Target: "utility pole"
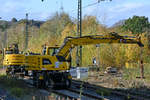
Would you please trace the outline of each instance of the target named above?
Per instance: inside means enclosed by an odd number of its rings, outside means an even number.
[[[82,35],[82,0],[78,0],[78,16],[77,29],[77,35],[81,37]],[[82,66],[82,46],[78,47],[77,46],[76,59],[76,65],[78,66]]]
[[[97,52],[98,53],[97,58],[97,67],[100,68],[100,44],[96,44]]]
[[[4,31],[4,48],[6,48],[7,47],[7,30],[5,29],[5,31]],[[6,28],[6,27],[5,27]]]
[[[7,46],[7,32],[8,24],[7,23],[5,24],[0,26],[0,28],[3,30],[1,31],[5,33],[4,34],[2,42],[2,48],[6,48]],[[4,49],[2,49],[3,55],[4,58]],[[3,18],[1,17],[0,17],[1,20]]]
[[[81,38],[82,34],[82,0],[78,0],[78,14],[76,15],[78,15],[77,19],[78,17],[77,28],[77,36],[80,36]],[[82,46],[78,46],[77,48],[76,55],[76,66],[82,66]],[[105,0],[97,0],[98,2],[99,4],[100,2],[101,1],[107,1]],[[42,2],[45,0],[41,0]],[[108,0],[111,1],[113,0]]]
[[[4,28],[2,29],[4,33],[4,34],[3,47],[4,48],[6,48],[7,44],[7,32],[8,24],[6,24],[2,27]]]
[[[82,34],[82,0],[78,0],[78,15],[77,19],[78,17],[77,28],[77,36],[80,36],[81,38]],[[76,57],[76,65],[78,66],[82,66],[82,46],[78,47],[77,46]],[[99,3],[103,1],[107,1],[107,0],[98,0],[98,4]],[[113,0],[109,0],[108,1],[112,1]]]
[[[28,47],[28,13],[26,13],[26,22],[25,35],[25,49],[24,49],[25,51]]]

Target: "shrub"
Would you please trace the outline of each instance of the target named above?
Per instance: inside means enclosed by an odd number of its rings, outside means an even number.
[[[17,97],[20,97],[24,95],[25,94],[23,89],[22,88],[14,87],[16,88],[11,88],[10,91],[10,93]]]

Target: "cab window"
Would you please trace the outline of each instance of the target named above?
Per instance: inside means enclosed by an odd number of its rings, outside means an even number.
[[[49,55],[50,55],[54,56],[58,51],[58,49],[56,48],[52,48],[54,49],[49,49]]]
[[[43,59],[42,61],[43,65],[48,65],[52,64],[50,60],[48,59]]]
[[[5,51],[5,54],[13,54],[13,51],[9,50]]]

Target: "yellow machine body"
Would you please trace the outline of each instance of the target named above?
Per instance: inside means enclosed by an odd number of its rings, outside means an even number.
[[[15,65],[20,66],[24,66],[25,62],[25,55],[21,54],[7,54],[4,56],[3,65],[6,66],[13,66]]]
[[[57,51],[56,50],[60,47],[56,46],[46,46],[46,51],[44,55],[29,55],[19,54],[15,54],[11,52],[7,53],[4,54],[3,65],[7,67],[8,66],[17,66],[17,67],[21,66],[25,66],[25,70],[51,70],[51,71],[55,70],[59,71],[63,70],[67,70],[69,69],[68,64],[65,60],[64,58],[63,61],[63,62],[58,61],[58,59],[62,59],[63,58],[61,58],[57,56],[50,56],[54,54],[52,53]],[[6,51],[4,52],[12,51],[12,50],[7,48],[3,50]]]
[[[4,57],[3,62],[3,66],[24,66],[25,62],[25,55],[23,54],[19,54],[18,44],[12,44],[11,47],[6,48],[5,47],[3,51],[5,51],[3,53]]]
[[[42,70],[40,71],[44,70],[51,71],[56,71],[67,70],[69,69],[68,64],[68,63],[64,61],[62,62],[58,61],[58,57],[54,56],[46,55],[28,55],[27,57],[26,55],[25,64],[26,68],[24,69],[29,70]]]

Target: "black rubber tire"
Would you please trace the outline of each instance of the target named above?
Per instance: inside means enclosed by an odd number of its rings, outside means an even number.
[[[28,77],[28,71],[24,71],[26,77],[27,75]]]
[[[40,86],[40,83],[38,79],[35,77],[33,80],[33,85],[37,88],[41,87]]]
[[[40,88],[42,83],[40,79],[39,81],[38,73],[34,72],[33,73],[33,84],[36,88]]]
[[[37,87],[40,88],[45,88],[44,80],[39,80],[38,78],[38,83]]]
[[[48,80],[43,80],[43,88],[48,88],[49,84]]]
[[[8,71],[6,71],[6,75],[9,76],[10,76],[10,72]]]
[[[54,89],[55,88],[55,84],[54,79],[53,81],[50,77],[49,82],[49,86],[47,86],[51,89]]]
[[[32,74],[33,80],[32,78],[33,84],[33,86],[37,87],[36,86],[36,82],[37,84],[36,79],[36,72],[33,71]]]
[[[42,86],[42,88],[48,88],[49,86],[49,81],[46,79],[44,79],[41,84]]]
[[[70,88],[71,86],[71,80],[70,79],[66,79],[65,82],[65,88]]]

